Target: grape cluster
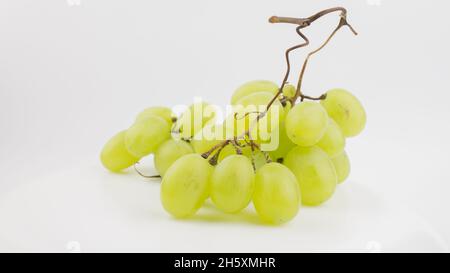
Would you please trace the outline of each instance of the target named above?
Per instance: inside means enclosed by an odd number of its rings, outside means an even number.
[[[241,86],[232,94],[231,103],[235,112],[218,126],[211,126],[217,117],[214,113],[194,112],[195,104],[179,117],[175,117],[171,109],[164,107],[151,107],[140,113],[131,127],[115,135],[104,147],[101,153],[101,161],[108,170],[118,172],[136,164],[141,158],[153,154],[155,167],[162,179],[160,196],[162,205],[167,212],[178,218],[186,218],[195,214],[209,197],[217,208],[225,213],[238,213],[252,203],[261,221],[272,224],[282,224],[294,218],[302,205],[317,206],[330,199],[338,184],[345,181],[350,171],[350,163],[345,151],[346,139],[357,135],[365,128],[366,116],[364,108],[356,97],[344,89],[329,90],[320,101],[305,100],[295,103],[291,100],[296,94],[296,88],[288,84],[281,88],[271,81],[252,81]],[[228,137],[208,139],[194,137],[208,128],[215,134],[226,132]],[[250,111],[252,105],[256,109],[262,105],[278,110],[274,112]],[[278,145],[271,149],[265,149],[263,144],[278,137]],[[255,125],[267,124],[266,136],[262,136]],[[234,126],[237,122],[243,126]]]

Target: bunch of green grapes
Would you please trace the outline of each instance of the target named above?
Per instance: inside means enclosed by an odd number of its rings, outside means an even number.
[[[251,81],[240,86],[233,94],[231,100],[234,112],[221,123],[217,123],[215,112],[203,110],[209,105],[203,102],[194,104],[178,117],[167,107],[151,107],[141,112],[131,127],[115,135],[104,147],[101,154],[101,161],[109,171],[118,172],[136,164],[143,157],[153,154],[154,166],[162,180],[160,196],[163,208],[175,218],[187,218],[193,216],[209,198],[220,212],[237,214],[252,204],[262,222],[276,225],[288,222],[298,214],[301,205],[316,206],[325,202],[334,194],[337,185],[346,180],[350,172],[350,164],[345,148],[347,138],[358,135],[365,127],[366,115],[361,103],[348,91],[341,89],[329,90],[321,101],[302,101],[292,105],[298,93],[295,87],[288,84],[281,90],[277,84],[269,81]]]

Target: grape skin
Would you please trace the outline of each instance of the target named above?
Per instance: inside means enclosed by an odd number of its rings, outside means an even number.
[[[128,152],[125,146],[125,136],[126,132],[125,130],[118,133],[109,140],[104,146],[101,152],[100,158],[102,163],[105,168],[113,172],[118,172],[127,168],[133,165],[139,161],[139,158],[134,156]]]
[[[228,145],[224,147],[219,155],[218,161],[219,163],[229,156],[232,156],[237,154],[236,148],[231,144]],[[243,155],[250,159],[252,154],[251,148],[248,146],[244,146],[246,147],[240,147],[239,149],[241,150],[242,154]]]
[[[249,159],[242,155],[233,155],[226,158],[216,166],[211,178],[211,198],[216,207],[226,213],[236,213],[247,207],[251,200],[254,190],[255,176],[252,165]]]
[[[137,157],[141,158],[152,153],[166,140],[170,138],[170,127],[168,123],[163,119],[157,116],[153,116],[149,115],[144,119],[139,120],[134,123],[127,131],[125,135],[125,145],[128,151],[133,155]]]
[[[328,126],[326,131],[324,135],[316,145],[321,148],[331,157],[336,156],[343,152],[346,142],[345,136],[339,126],[334,120],[330,118]]]
[[[136,118],[136,121],[142,120],[148,117],[149,116],[157,116],[162,118],[170,125],[172,125],[173,119],[175,115],[170,108],[166,107],[154,106],[156,107],[150,107],[146,109],[145,109],[138,114]]]
[[[362,105],[358,99],[353,95],[349,92],[343,89],[332,89],[326,93],[326,99],[321,101],[321,103],[328,113],[331,118],[333,118],[340,127],[346,137],[352,137],[357,135],[361,133],[365,126],[366,122],[366,113]]]
[[[179,130],[181,138],[189,139],[191,138],[200,131],[206,126],[213,123],[216,117],[215,109],[212,106],[205,102],[197,102],[192,105],[182,114],[180,118],[176,123],[175,130]]]
[[[215,125],[211,125],[205,127],[200,131],[192,138],[190,142],[195,152],[196,153],[201,154],[205,153],[209,151],[215,146],[223,142],[224,138],[220,136],[216,126]],[[208,133],[210,134],[212,135],[208,135]]]
[[[265,165],[258,170],[255,177],[255,190],[253,196],[253,202],[256,210],[261,220],[267,223],[279,225],[288,222],[296,216],[299,210],[301,202],[301,196],[299,187],[296,178],[288,168],[278,163],[273,162]]]
[[[290,151],[284,160],[284,164],[293,172],[297,179],[301,190],[303,204],[310,206],[317,206],[328,200],[334,193],[337,183],[337,175],[333,163],[326,153],[321,149],[315,146],[311,147],[297,147]]]
[[[280,123],[280,127],[276,133],[278,133],[279,142],[278,147],[276,150],[272,151],[269,152],[270,156],[275,160],[277,160],[285,157],[287,153],[291,150],[296,146],[289,138],[286,133],[285,122]]]
[[[204,202],[209,195],[209,183],[210,177],[213,171],[213,167],[203,158],[197,154],[188,154],[175,161],[172,165],[166,172],[162,180],[160,193],[162,205],[167,212],[177,218],[185,218],[194,215]]]
[[[271,93],[272,97],[276,95],[279,89],[278,85],[270,81],[264,80],[258,80],[254,81],[251,81],[244,84],[239,87],[233,94],[231,100],[231,104],[233,105],[237,104],[239,100],[253,93],[260,92],[267,92]]]
[[[189,144],[184,141],[179,140],[169,139],[162,144],[156,151],[154,155],[154,165],[160,176],[164,176],[168,168],[178,159],[186,154],[190,154],[194,152],[192,148]]]
[[[245,131],[243,127],[236,130],[241,133],[250,129],[250,134],[253,139],[259,141],[266,139],[266,140],[270,137],[270,133],[273,129],[277,128],[284,119],[284,109],[279,100],[275,100],[270,109],[264,117],[259,120],[257,124],[254,123],[259,113],[251,113],[252,112],[257,111],[264,112],[268,104],[273,98],[273,94],[266,92],[256,92],[242,98],[236,103],[235,110],[237,114],[237,118],[246,120],[243,122],[238,120],[234,122],[238,125],[240,121],[242,125],[241,127],[245,125]],[[274,113],[278,112],[278,118]],[[246,113],[250,113],[246,116]]]
[[[294,106],[287,115],[286,120],[286,132],[290,140],[297,145],[305,147],[315,145],[324,135],[328,125],[328,116],[326,111],[319,103],[309,102],[302,102]]]
[[[283,90],[282,91],[284,96],[288,98],[293,98],[295,96],[296,92],[296,87],[294,87],[294,86],[290,84],[286,84],[283,88]]]
[[[349,159],[347,154],[344,150],[342,153],[332,159],[332,161],[336,171],[339,184],[344,182],[348,177],[350,173],[351,169],[351,167]]]

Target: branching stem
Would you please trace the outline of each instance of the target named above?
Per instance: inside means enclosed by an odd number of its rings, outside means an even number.
[[[326,94],[316,97],[309,96],[302,93],[302,87],[304,75],[309,61],[312,56],[317,53],[325,47],[342,27],[347,26],[356,35],[358,34],[347,21],[347,10],[342,7],[336,7],[321,11],[307,18],[296,18],[272,16],[269,20],[270,23],[284,23],[297,25],[296,30],[297,34],[305,41],[303,43],[296,45],[287,49],[285,53],[286,64],[287,68],[282,82],[278,91],[268,104],[264,112],[259,113],[252,125],[257,124],[268,112],[277,99],[281,99],[282,92],[288,80],[291,71],[290,54],[293,51],[309,45],[311,41],[300,31],[309,26],[314,22],[320,18],[331,13],[340,12],[340,20],[338,25],[322,45],[315,50],[310,52],[305,59],[300,73],[296,90],[296,94],[292,98],[288,99],[293,106],[300,97],[301,102],[306,99],[313,100],[322,100],[326,98]],[[212,153],[217,150],[216,154],[210,159],[210,164],[216,164],[219,153],[224,147],[231,143],[237,148],[237,140],[243,138],[250,146],[253,154],[256,149],[260,150],[260,147],[254,142],[250,136],[250,131],[252,127],[251,125],[242,135],[231,140],[226,140],[216,145],[202,155],[205,159],[209,158]],[[286,103],[286,98],[282,98],[283,103]],[[267,153],[263,154],[267,157]],[[253,159],[252,162],[254,166]]]

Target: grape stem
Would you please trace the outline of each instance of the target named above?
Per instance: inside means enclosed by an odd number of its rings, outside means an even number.
[[[354,35],[358,35],[354,28],[347,22],[347,10],[342,7],[333,7],[335,8],[326,9],[306,18],[297,18],[273,16],[269,18],[269,23],[281,23],[297,25],[296,30],[297,34],[304,40],[304,42],[289,48],[285,52],[285,56],[287,68],[282,82],[278,91],[268,104],[265,111],[260,113],[250,127],[240,136],[234,139],[236,144],[238,139],[244,138],[247,142],[246,136],[249,140],[248,143],[251,147],[253,155],[255,148],[260,150],[260,147],[254,142],[250,136],[250,132],[253,126],[259,122],[268,112],[270,108],[278,98],[284,105],[288,100],[293,107],[298,99],[303,102],[305,99],[314,100],[322,100],[326,98],[326,93],[318,97],[314,97],[303,94],[302,87],[305,71],[311,57],[323,49],[332,39],[335,35],[342,27],[347,26],[352,31]],[[340,20],[337,26],[320,47],[308,53],[304,61],[299,77],[295,95],[291,98],[281,97],[284,88],[288,81],[291,70],[290,55],[291,52],[300,48],[308,46],[310,42],[307,36],[306,36],[300,31],[309,26],[314,22],[324,16],[336,12],[340,12]],[[210,164],[217,163],[217,159],[219,154],[226,145],[233,143],[232,140],[225,140],[225,141],[216,145],[201,156],[207,159],[216,150],[218,150],[216,154],[210,160]],[[268,155],[264,154],[267,160]],[[248,112],[245,116],[249,114]],[[237,118],[235,114],[235,119]]]
[[[326,93],[318,97],[313,97],[305,95],[301,92],[303,79],[309,59],[315,54],[324,48],[341,28],[344,26],[348,26],[353,33],[357,36],[357,33],[347,20],[347,10],[342,7],[336,7],[321,11],[307,18],[298,18],[282,17],[272,16],[269,20],[270,23],[285,23],[298,25],[296,29],[297,34],[305,40],[305,43],[287,49],[285,54],[287,66],[287,69],[278,93],[274,100],[269,103],[268,108],[273,104],[277,97],[282,94],[282,91],[288,80],[291,68],[290,65],[289,54],[294,50],[309,45],[309,40],[300,30],[311,25],[313,22],[326,15],[335,12],[340,12],[340,20],[338,25],[325,42],[317,49],[309,53],[308,54],[304,62],[300,73],[295,96],[290,99],[291,104],[294,105],[299,97],[301,101],[306,99],[313,100],[322,100],[326,98]]]

